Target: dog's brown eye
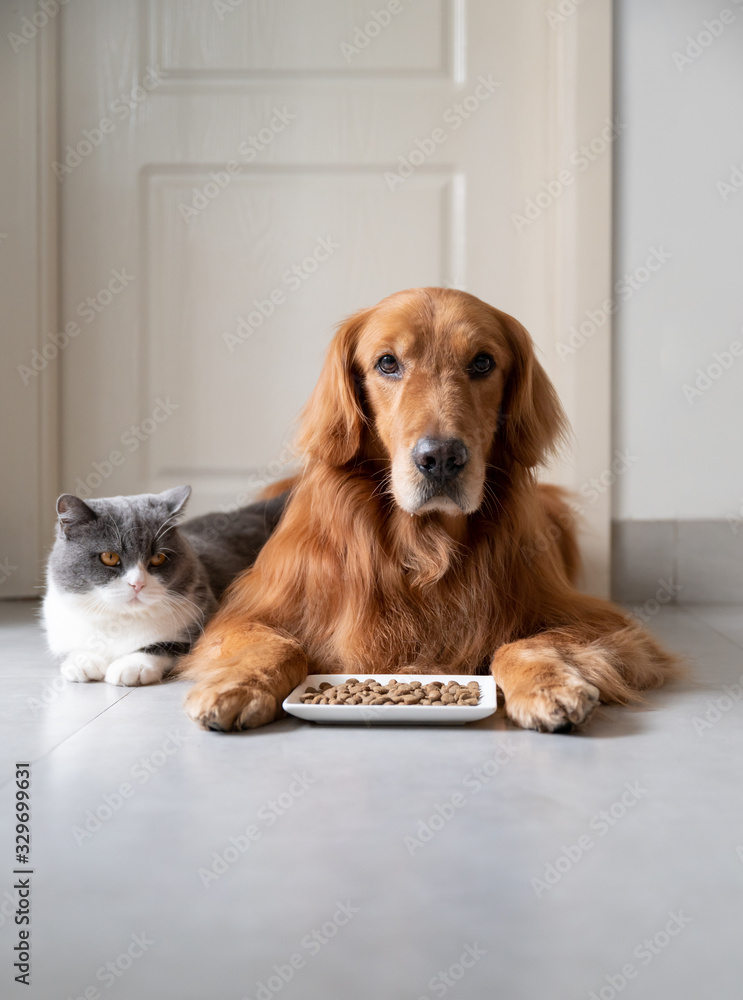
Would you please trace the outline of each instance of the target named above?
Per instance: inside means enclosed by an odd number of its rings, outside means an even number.
[[[390,354],[385,354],[377,361],[377,367],[380,372],[386,375],[394,375],[398,374],[400,370],[398,362],[394,356]]]
[[[481,353],[474,358],[470,366],[470,373],[471,377],[480,377],[486,375],[495,368],[495,361],[489,354]]]

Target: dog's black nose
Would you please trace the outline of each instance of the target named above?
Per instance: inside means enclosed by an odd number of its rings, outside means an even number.
[[[449,439],[445,440],[430,438],[421,438],[413,448],[412,455],[413,461],[420,472],[430,480],[442,483],[459,475],[468,460],[467,448],[460,439]]]

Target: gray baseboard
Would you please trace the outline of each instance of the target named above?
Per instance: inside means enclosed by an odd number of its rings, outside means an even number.
[[[743,603],[743,522],[694,520],[690,521],[615,521],[612,526],[612,597],[620,602],[699,603]]]

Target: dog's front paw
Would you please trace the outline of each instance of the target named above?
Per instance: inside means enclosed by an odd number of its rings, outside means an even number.
[[[279,701],[264,685],[250,681],[199,681],[189,692],[185,701],[185,709],[188,716],[203,728],[225,732],[256,728],[273,722],[279,712]]]
[[[544,732],[565,732],[586,721],[599,704],[600,694],[598,688],[586,680],[576,668],[564,662],[546,664],[532,684],[525,682],[508,693],[506,700],[506,712],[511,719],[523,728],[534,729]]]
[[[170,657],[150,653],[136,652],[119,657],[112,661],[105,673],[105,682],[119,686],[138,686],[158,683],[162,680],[170,665],[171,661]]]
[[[73,682],[85,682],[102,680],[105,674],[107,661],[101,656],[84,651],[72,651],[60,665],[62,676],[67,680]]]

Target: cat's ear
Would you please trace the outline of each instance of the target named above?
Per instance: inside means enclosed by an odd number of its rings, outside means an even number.
[[[63,494],[57,499],[56,508],[59,524],[66,537],[74,528],[97,519],[97,515],[93,509],[77,496],[70,494]]]
[[[182,512],[191,494],[192,490],[189,485],[183,485],[166,490],[159,494],[159,497],[165,505],[171,516]]]

